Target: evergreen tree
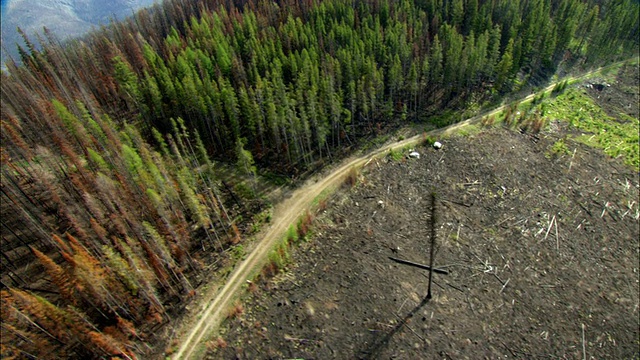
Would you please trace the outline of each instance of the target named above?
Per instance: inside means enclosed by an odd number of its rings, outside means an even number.
[[[252,154],[247,150],[243,148],[246,144],[246,139],[242,138],[236,141],[236,146],[237,166],[241,173],[248,175],[255,178],[257,170],[254,164],[254,160]]]
[[[502,56],[500,62],[496,66],[497,75],[496,80],[496,86],[498,90],[502,90],[510,86],[510,77],[512,72],[513,62],[513,40],[510,40],[505,51]]]
[[[436,35],[432,44],[431,55],[429,62],[431,68],[430,72],[431,76],[431,82],[436,86],[442,85],[443,81],[443,55],[442,46],[439,40],[439,36]]]

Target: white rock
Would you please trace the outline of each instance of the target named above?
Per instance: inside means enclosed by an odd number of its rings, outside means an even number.
[[[433,147],[436,149],[441,149],[443,145],[440,142],[436,141],[435,143],[434,141]]]
[[[412,152],[410,152],[408,156],[411,158],[415,158],[418,159],[420,158],[420,154],[418,152],[414,151]]]

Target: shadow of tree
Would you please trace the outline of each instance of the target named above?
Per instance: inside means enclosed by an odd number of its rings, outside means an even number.
[[[431,298],[425,297],[420,304],[419,304],[413,309],[390,331],[386,333],[382,333],[373,341],[371,345],[364,349],[357,352],[355,358],[363,360],[377,359],[388,345],[391,339],[407,325],[408,321],[430,301]]]

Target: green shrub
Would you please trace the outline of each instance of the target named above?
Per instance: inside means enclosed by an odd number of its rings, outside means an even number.
[[[243,183],[239,183],[234,187],[236,192],[240,196],[245,199],[254,199],[255,197],[255,193],[251,187],[250,187],[246,184],[242,182]]]
[[[293,244],[297,244],[299,239],[298,235],[298,231],[297,228],[292,225],[288,228],[286,237],[289,242]]]
[[[392,149],[389,150],[389,155],[388,153],[389,158],[390,158],[395,161],[400,161],[403,157],[403,155],[401,151],[397,150],[392,148]]]
[[[424,145],[428,146],[429,147],[433,146],[433,145],[436,141],[435,137],[431,136],[427,136],[425,132],[423,135],[424,141]]]
[[[245,252],[244,248],[242,244],[239,244],[231,247],[231,254],[233,259],[235,260],[239,260],[243,258],[245,254]]]
[[[564,139],[560,139],[553,144],[550,150],[547,154],[547,158],[553,156],[558,157],[571,154],[571,152],[565,142]]]

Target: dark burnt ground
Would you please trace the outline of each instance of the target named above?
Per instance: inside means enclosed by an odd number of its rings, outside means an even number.
[[[588,93],[601,108],[603,108],[608,115],[620,121],[625,121],[620,118],[620,113],[630,116],[637,119],[640,115],[640,87],[637,80],[640,79],[640,67],[637,65],[625,65],[613,79],[607,80],[600,78],[593,79],[585,83]]]
[[[244,301],[244,313],[227,321],[219,340],[211,342],[207,358],[274,359],[442,358],[463,359],[496,358],[626,359],[639,357],[639,183],[638,172],[588,146],[566,139],[571,155],[553,155],[552,146],[566,135],[566,125],[553,122],[538,138],[501,128],[488,129],[476,135],[446,139],[442,150],[420,147],[421,159],[371,161],[354,188],[341,190],[329,200],[327,209],[316,217],[313,238],[292,251],[293,262],[286,272],[254,288]],[[435,190],[437,197],[438,231],[436,266],[449,270],[449,275],[434,275],[433,299],[425,301],[429,272],[390,261],[391,256],[428,264],[429,242],[428,226],[430,193]]]

